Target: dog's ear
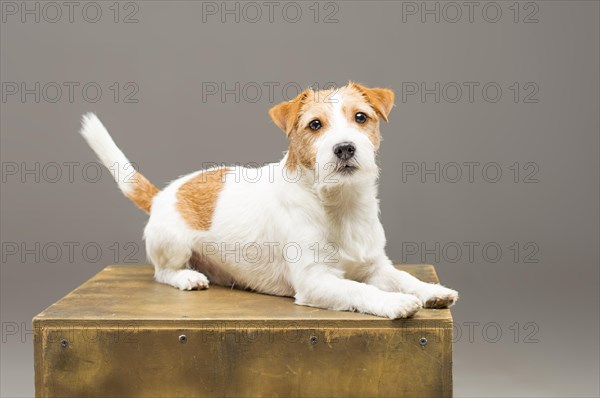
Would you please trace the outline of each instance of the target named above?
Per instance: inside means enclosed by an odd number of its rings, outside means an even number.
[[[387,122],[389,113],[394,105],[394,101],[395,95],[393,91],[389,89],[385,88],[369,88],[362,85],[358,83],[351,83],[357,90],[361,92],[373,107],[378,114]]]
[[[307,98],[309,90],[305,90],[292,100],[281,103],[273,107],[269,110],[269,114],[275,124],[287,134],[285,135],[289,135],[296,125],[301,107],[305,99]]]

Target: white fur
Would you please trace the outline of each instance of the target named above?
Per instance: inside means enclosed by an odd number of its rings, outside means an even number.
[[[251,180],[243,177],[244,168],[236,167],[227,176],[217,203],[209,231],[191,229],[176,209],[176,194],[179,187],[199,172],[176,179],[154,198],[149,220],[144,232],[148,256],[156,268],[156,280],[184,290],[208,288],[208,278],[214,283],[238,286],[273,295],[294,296],[297,304],[337,310],[359,311],[393,319],[411,316],[430,300],[448,300],[451,305],[458,297],[456,292],[438,285],[427,284],[395,268],[385,253],[385,234],[379,219],[376,181],[378,173],[373,145],[366,135],[345,121],[341,109],[344,98],[337,95],[329,131],[316,141],[317,157],[317,173],[305,169],[298,181],[285,168],[286,156],[281,162],[267,165],[247,174],[253,176],[260,170],[260,178]],[[105,165],[127,161],[96,117],[88,114],[85,118],[82,133]],[[334,161],[333,145],[348,141],[355,143],[359,170],[351,176],[331,175],[331,170],[325,170],[325,165]],[[203,254],[207,277],[198,271],[189,269],[189,261],[193,251]]]
[[[117,146],[104,126],[95,114],[88,113],[82,116],[82,126],[80,133],[94,151],[100,160],[111,172],[120,189],[125,193],[129,192],[133,187],[129,179],[135,171],[133,166]]]

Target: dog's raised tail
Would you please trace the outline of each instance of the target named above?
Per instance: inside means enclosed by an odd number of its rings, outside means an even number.
[[[80,133],[82,135],[104,165],[109,169],[122,192],[127,197],[137,206],[144,211],[149,212],[151,208],[153,198],[159,191],[157,187],[150,182],[140,173],[135,168],[129,161],[115,143],[107,130],[95,114],[88,113],[82,116],[82,125]]]

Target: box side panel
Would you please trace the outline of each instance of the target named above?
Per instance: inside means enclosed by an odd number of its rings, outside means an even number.
[[[452,330],[448,323],[426,328],[390,328],[298,327],[294,323],[265,328],[258,324],[254,327],[198,327],[182,329],[154,327],[136,327],[106,328],[96,325],[78,326],[61,329],[47,329],[45,338],[40,343],[44,358],[36,370],[36,395],[46,397],[139,396],[143,397],[172,396],[314,396],[318,397],[411,396],[450,396],[452,392],[451,365]]]
[[[34,318],[32,321],[32,325],[34,333],[33,351],[34,353],[34,371],[36,397],[43,391],[43,371],[44,373],[43,364],[43,345],[42,325],[39,321]]]

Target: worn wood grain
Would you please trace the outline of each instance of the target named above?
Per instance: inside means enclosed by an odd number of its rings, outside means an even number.
[[[36,396],[145,396],[450,396],[452,392],[452,319],[450,310],[421,310],[411,319],[393,321],[364,314],[324,310],[294,305],[291,299],[214,286],[206,291],[184,292],[152,281],[153,269],[149,266],[109,266],[34,318]],[[439,282],[431,265],[409,265],[399,267],[428,282]],[[426,346],[419,343],[422,337],[427,339]],[[185,334],[184,344],[179,340]]]

